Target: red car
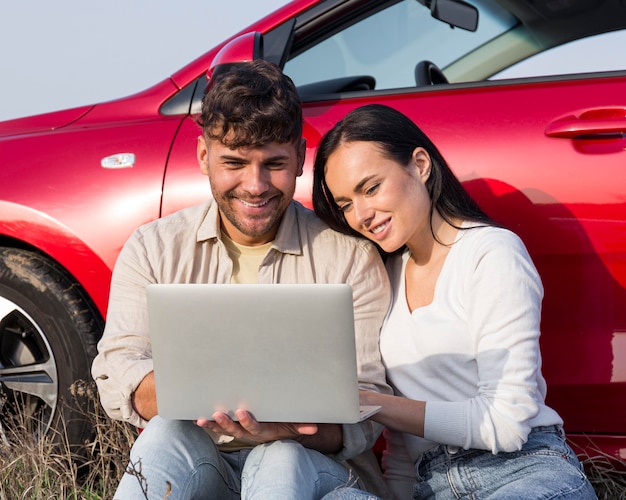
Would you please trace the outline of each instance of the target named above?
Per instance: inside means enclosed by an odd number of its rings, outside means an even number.
[[[188,205],[199,203],[209,195],[208,181],[198,171],[194,148],[199,129],[195,122],[208,68],[257,57],[277,62],[299,87],[305,108],[305,135],[308,143],[307,172],[299,181],[297,198],[310,206],[311,164],[320,136],[351,109],[370,102],[389,104],[412,117],[433,139],[470,192],[491,216],[517,232],[527,245],[543,279],[545,290],[542,330],[543,371],[548,383],[548,403],[558,410],[574,443],[592,455],[598,450],[626,459],[626,70],[618,61],[626,32],[626,5],[620,0],[561,2],[518,0],[396,0],[295,0],[203,55],[168,78],[141,93],[114,101],[0,123],[0,384],[8,397],[4,412],[23,402],[48,425],[53,425],[69,385],[77,379],[86,379],[104,323],[111,270],[123,243],[137,226]],[[600,50],[585,56],[585,47],[599,42]],[[621,45],[602,38],[622,35]],[[607,67],[598,67],[603,56],[609,56]],[[83,429],[73,426],[73,436],[78,439]],[[543,58],[553,62],[534,65]]]

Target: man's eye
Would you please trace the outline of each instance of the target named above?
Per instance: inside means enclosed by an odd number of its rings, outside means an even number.
[[[225,165],[231,168],[238,168],[242,167],[243,163],[239,161],[231,160],[223,162]]]
[[[278,162],[274,163],[270,163],[266,164],[266,166],[268,169],[275,170],[283,169],[285,167],[285,163],[281,162]]]

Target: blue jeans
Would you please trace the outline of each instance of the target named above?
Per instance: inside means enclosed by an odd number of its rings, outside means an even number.
[[[378,496],[355,487],[347,487],[334,490],[324,496],[321,500],[382,500]]]
[[[304,447],[295,441],[279,441],[235,452],[221,452],[206,432],[191,421],[166,420],[157,416],[152,419],[137,439],[131,450],[129,467],[120,482],[114,498],[121,500],[146,499],[163,499],[168,492],[167,500],[192,499],[286,499],[319,499],[332,490],[357,483],[351,471],[340,463],[321,453]]]
[[[415,464],[417,482],[414,488],[414,499],[454,500],[464,498],[476,500],[489,499],[597,499],[596,495],[573,451],[566,443],[564,433],[559,426],[533,428],[528,440],[520,451],[495,455],[488,451],[471,449],[465,450],[450,446],[440,445],[424,454]]]

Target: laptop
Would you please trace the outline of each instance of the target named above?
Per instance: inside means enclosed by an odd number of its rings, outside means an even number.
[[[158,409],[163,418],[188,420],[209,419],[215,411],[225,412],[235,420],[234,410],[241,408],[250,411],[259,422],[355,423],[371,416],[381,407],[359,407],[352,293],[351,286],[343,284],[153,284],[146,287],[148,312]]]

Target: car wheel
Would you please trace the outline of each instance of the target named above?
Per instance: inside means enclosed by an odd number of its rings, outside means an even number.
[[[54,261],[38,253],[19,249],[0,247],[0,389],[2,393],[0,401],[0,423],[3,429],[16,429],[16,425],[38,438],[47,433],[66,439],[72,444],[78,444],[90,432],[88,419],[84,418],[84,407],[81,411],[75,407],[69,389],[76,380],[90,380],[89,370],[104,323],[100,315],[78,283]],[[63,430],[63,434],[53,432]]]

